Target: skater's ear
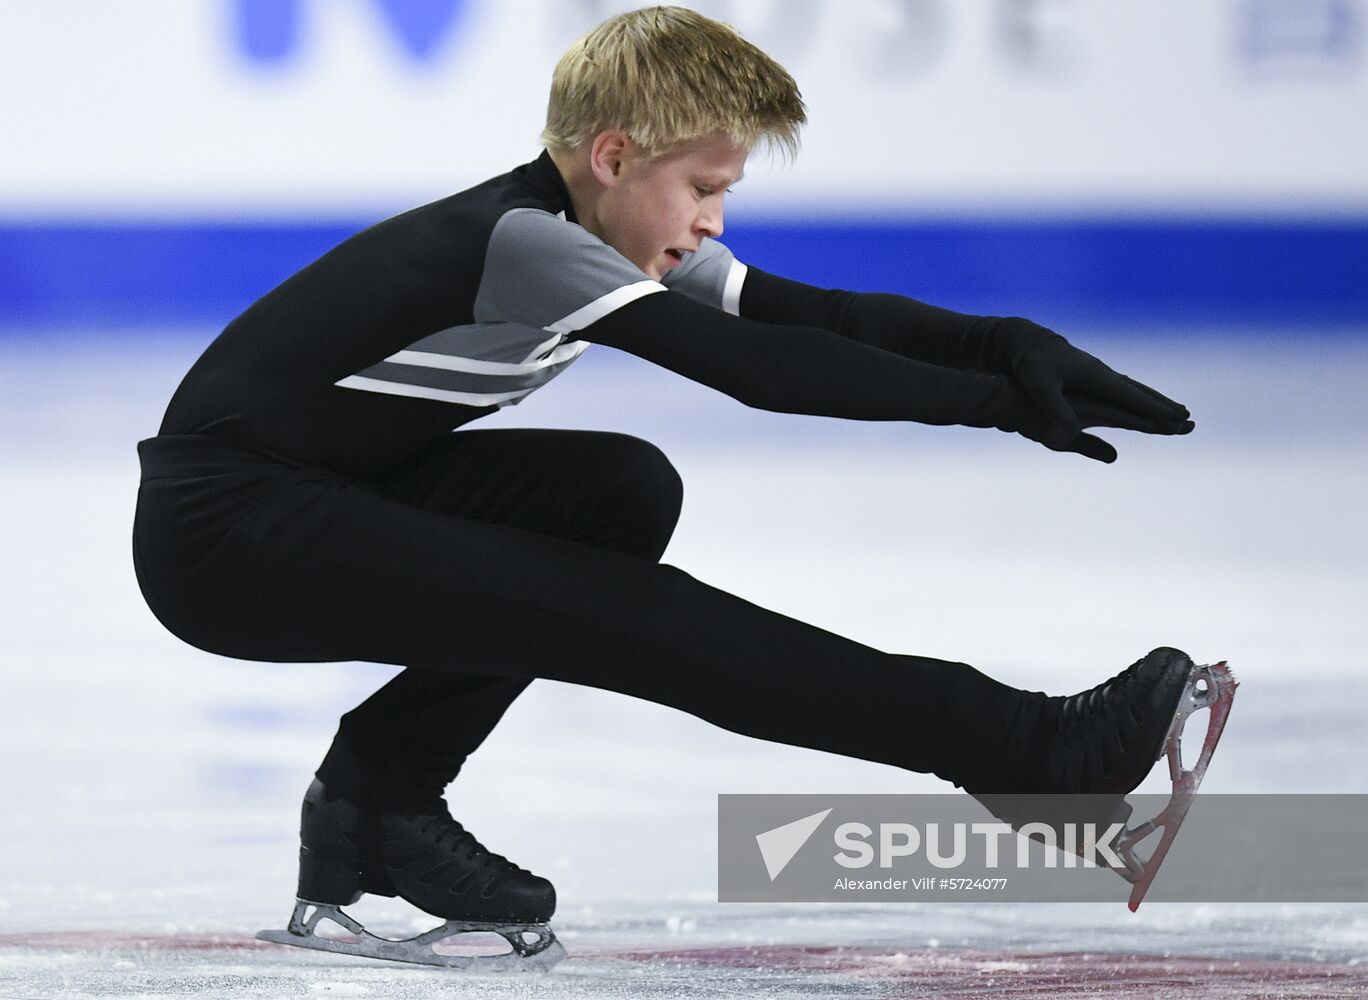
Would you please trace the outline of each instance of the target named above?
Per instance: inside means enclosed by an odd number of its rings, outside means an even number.
[[[590,143],[589,158],[591,172],[601,185],[611,188],[617,186],[624,170],[634,159],[639,158],[641,152],[623,130],[611,129],[598,133]]]

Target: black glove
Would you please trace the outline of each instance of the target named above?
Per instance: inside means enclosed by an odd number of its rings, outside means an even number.
[[[1082,432],[1084,428],[1106,426],[1157,434],[1187,434],[1195,428],[1187,408],[1145,385],[1116,372],[1095,357],[1071,345],[1063,337],[1026,319],[1011,318],[1000,321],[994,335],[993,355],[996,369],[1010,378],[1026,397],[1016,404],[1012,429],[1054,450],[1076,452],[1107,464],[1116,460],[1116,450],[1104,440]]]

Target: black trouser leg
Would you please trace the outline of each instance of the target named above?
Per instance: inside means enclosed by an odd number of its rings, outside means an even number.
[[[228,656],[269,661],[369,660],[417,668],[524,680],[543,677],[612,690],[675,707],[741,734],[939,774],[961,783],[1002,766],[1022,695],[961,663],[885,653],[748,603],[668,565],[516,527],[425,510],[384,494],[390,485],[357,483],[317,469],[268,462],[173,437],[144,443],[145,474],[136,529],[140,578],[149,603],[171,630],[193,644]],[[528,463],[509,453],[504,459],[512,477],[527,474]],[[663,480],[673,475],[663,457],[642,445]],[[496,475],[481,462],[479,476]]]
[[[652,562],[660,559],[678,518],[681,496],[679,480],[650,447],[632,438],[614,434],[531,430],[498,430],[456,433],[376,485],[385,496],[425,510],[528,530],[598,547]],[[316,774],[325,784],[354,798],[400,804],[440,795],[531,679],[471,674],[408,667],[360,705],[343,716],[335,740]]]

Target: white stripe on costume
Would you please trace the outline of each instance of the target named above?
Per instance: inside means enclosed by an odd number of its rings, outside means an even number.
[[[518,400],[533,391],[535,386],[507,393],[473,393],[407,384],[357,375],[353,375],[338,381],[335,385],[346,388],[448,402],[480,407],[489,406],[501,406]]]
[[[722,307],[724,311],[733,315],[740,316],[740,299],[742,288],[748,269],[746,265],[737,260],[733,259],[722,293]]]
[[[543,327],[548,331],[563,334],[580,330],[635,300],[647,295],[666,291],[665,286],[654,280],[647,279],[616,288],[555,322]]]

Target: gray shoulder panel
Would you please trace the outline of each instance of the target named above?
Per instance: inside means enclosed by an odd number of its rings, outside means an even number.
[[[737,261],[729,249],[717,240],[705,238],[701,243],[699,250],[693,253],[678,267],[667,273],[662,280],[666,287],[708,305],[725,310],[733,314],[739,314],[739,296],[746,269],[744,265]]]
[[[539,209],[521,208],[504,213],[492,231],[473,314],[478,322],[514,322],[562,333],[581,329],[642,295],[665,290],[663,285],[652,280],[619,253],[576,224]]]

